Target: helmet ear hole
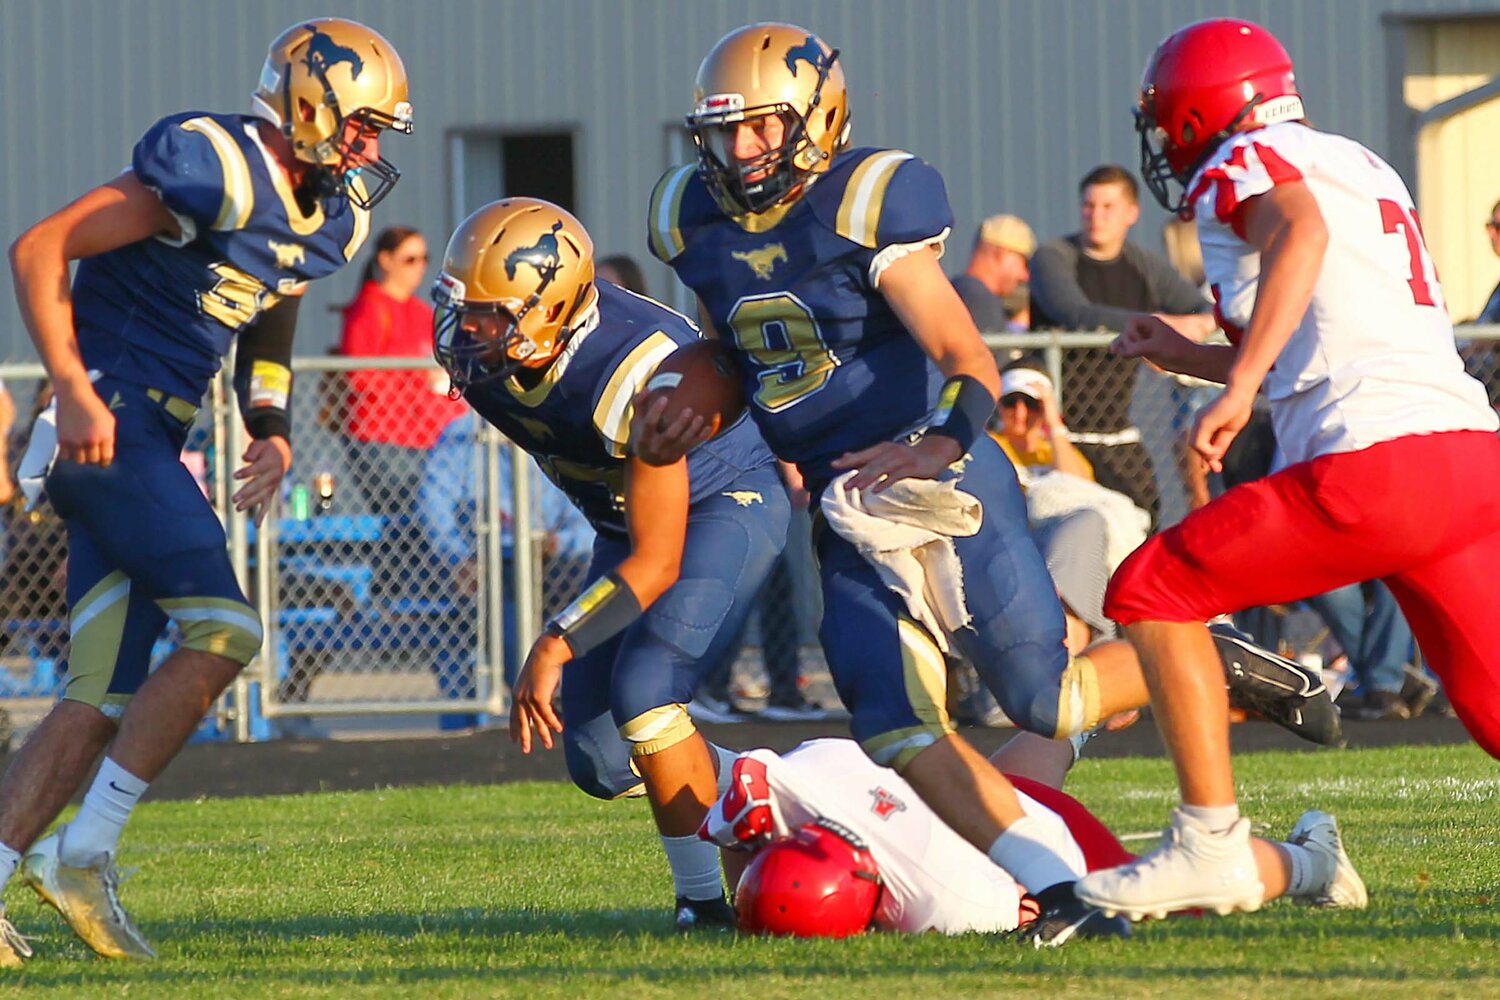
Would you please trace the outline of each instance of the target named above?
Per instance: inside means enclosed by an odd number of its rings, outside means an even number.
[[[316,117],[316,110],[314,106],[304,98],[298,97],[298,114],[302,122],[306,123],[310,123],[314,121]]]
[[[551,306],[546,316],[547,324],[556,323],[564,308],[564,304],[561,300]]]

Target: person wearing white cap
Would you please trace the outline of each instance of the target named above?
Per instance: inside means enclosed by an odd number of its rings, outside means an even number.
[[[953,278],[952,282],[981,332],[1003,332],[1011,327],[1012,311],[1006,307],[1005,299],[1018,291],[1029,278],[1029,261],[1036,248],[1035,235],[1026,222],[1014,215],[998,214],[985,219],[979,228],[965,272]]]

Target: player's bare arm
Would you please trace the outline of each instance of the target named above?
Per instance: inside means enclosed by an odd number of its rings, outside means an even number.
[[[935,249],[929,248],[909,254],[894,262],[881,274],[879,289],[904,325],[948,380],[966,376],[988,391],[991,410],[999,393],[1000,377],[993,355],[985,345],[966,307],[943,273]],[[848,485],[852,488],[881,490],[903,478],[934,478],[962,456],[964,449],[956,438],[931,432],[915,444],[885,441],[857,452],[846,454],[833,463],[835,468],[860,470]]]
[[[1316,201],[1304,182],[1284,183],[1246,202],[1243,208],[1246,240],[1261,252],[1261,277],[1254,311],[1227,377],[1225,391],[1199,414],[1193,433],[1193,447],[1215,471],[1222,471],[1222,459],[1237,434],[1248,422],[1253,401],[1266,375],[1308,310],[1328,243],[1328,231]]]
[[[1234,362],[1235,349],[1228,345],[1203,344],[1186,335],[1172,323],[1173,317],[1156,314],[1137,314],[1128,320],[1123,331],[1110,346],[1111,353],[1124,358],[1140,357],[1164,370],[1220,383],[1226,382]]]
[[[156,195],[129,172],[91,191],[30,228],[10,246],[9,256],[19,305],[25,325],[54,384],[58,405],[58,439],[61,458],[82,463],[110,464],[114,454],[114,419],[92,388],[80,354],[74,330],[68,263],[157,235],[178,236],[179,224]]]
[[[679,575],[686,538],[687,514],[691,499],[686,459],[658,467],[634,457],[627,460],[625,478],[625,510],[631,545],[631,553],[610,573],[611,585],[627,587],[639,612],[645,610],[675,583]],[[575,654],[566,637],[549,633],[537,638],[519,675],[514,690],[510,734],[526,753],[531,752],[533,729],[545,749],[553,748],[553,732],[562,733],[563,725],[552,704],[565,665]],[[646,420],[643,414],[636,416],[636,424]]]

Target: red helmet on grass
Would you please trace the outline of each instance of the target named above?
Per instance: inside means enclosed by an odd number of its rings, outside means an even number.
[[[1304,118],[1303,104],[1296,87],[1292,60],[1282,45],[1269,31],[1251,22],[1227,17],[1196,22],[1175,32],[1158,45],[1145,68],[1136,119],[1141,151],[1141,168],[1145,184],[1164,208],[1184,215],[1186,187],[1198,167],[1245,122],[1261,125]],[[1184,189],[1174,198],[1169,184],[1174,181]]]
[[[830,820],[820,819],[763,848],[742,876],[734,898],[741,930],[748,933],[816,937],[844,937],[864,932],[873,920],[881,893],[881,881],[877,866],[865,843],[855,833]]]

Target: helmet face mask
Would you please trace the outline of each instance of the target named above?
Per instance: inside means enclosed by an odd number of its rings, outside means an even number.
[[[467,387],[506,378],[524,369],[543,369],[559,356],[576,331],[591,319],[599,296],[594,281],[593,242],[576,218],[557,206],[535,198],[510,198],[488,204],[467,217],[450,238],[434,289],[434,356],[449,374],[457,394]]]
[[[838,51],[799,27],[781,24],[755,24],[731,32],[713,48],[698,71],[693,112],[684,119],[697,148],[700,175],[721,209],[733,217],[764,212],[796,197],[812,175],[825,170],[849,138],[847,95]],[[781,140],[747,161],[735,155],[737,135],[747,125],[770,135],[763,121],[775,118],[781,127]]]

